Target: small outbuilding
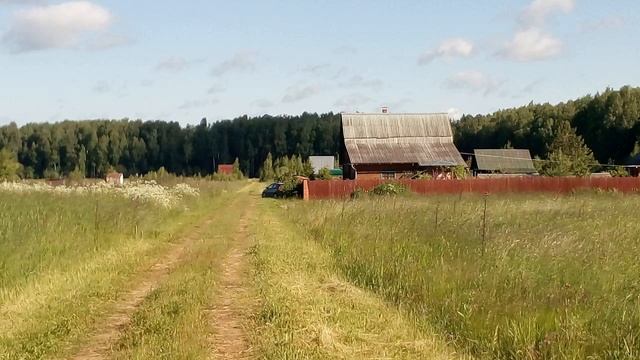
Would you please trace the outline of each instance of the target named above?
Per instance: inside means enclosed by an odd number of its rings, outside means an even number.
[[[217,174],[232,175],[233,173],[233,164],[219,164],[217,170]]]
[[[477,176],[490,175],[508,175],[512,176],[533,175],[539,175],[533,163],[529,150],[525,149],[475,149],[474,156],[472,164],[472,168]]]
[[[120,186],[124,185],[124,175],[121,173],[113,172],[107,174],[105,179],[107,183],[114,185]]]
[[[343,170],[345,179],[395,179],[414,176],[420,173],[425,173],[436,178],[448,177],[452,167],[467,166],[454,144],[450,120],[447,113],[392,114],[388,113],[343,113],[342,117],[343,153],[341,157],[344,161]]]
[[[325,168],[331,170],[335,168],[335,158],[332,156],[309,156],[309,162],[313,170],[314,174],[317,174],[321,169]]]

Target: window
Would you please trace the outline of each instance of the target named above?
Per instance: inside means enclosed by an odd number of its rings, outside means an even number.
[[[390,180],[395,179],[395,173],[393,172],[382,172],[381,174],[381,178],[385,180]]]

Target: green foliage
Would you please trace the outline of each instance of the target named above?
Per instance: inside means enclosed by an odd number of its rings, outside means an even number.
[[[629,176],[629,173],[625,167],[621,166],[614,166],[616,167],[609,168],[608,172],[614,177],[625,177]]]
[[[462,165],[458,165],[456,166],[455,166],[451,169],[452,173],[454,179],[459,179],[461,180],[467,178],[469,174],[468,168]]]
[[[555,137],[555,130],[560,123],[567,122],[576,128],[577,134],[583,138],[586,145],[593,150],[595,158],[601,163],[605,163],[610,159],[619,164],[626,160],[640,140],[640,89],[626,86],[616,91],[607,89],[602,93],[554,105],[548,104],[530,104],[516,108],[502,110],[486,115],[466,115],[453,125],[455,143],[460,151],[469,152],[479,148],[498,148],[509,147],[529,149],[532,155],[547,159],[550,155],[550,147]]]
[[[332,177],[330,170],[325,167],[319,170],[317,176],[316,174],[316,179],[319,180],[329,180],[333,179],[333,175]]]
[[[238,180],[244,178],[244,175],[241,170],[240,167],[239,159],[237,158],[236,158],[233,164],[233,171],[232,176]]]
[[[584,143],[581,137],[576,134],[574,130],[567,121],[563,121],[558,126],[554,140],[551,145],[549,158],[543,164],[541,168],[541,174],[549,176],[586,176],[590,174],[596,163],[596,161],[591,151]]]
[[[275,171],[275,179],[282,182],[296,176],[311,177],[313,170],[308,162],[303,162],[301,156],[293,155],[290,157],[285,156],[277,158],[274,165]]]
[[[407,187],[401,184],[397,183],[384,183],[374,187],[371,191],[372,194],[385,196],[390,195],[399,195],[407,193],[408,191]]]
[[[62,177],[60,173],[55,169],[49,168],[44,171],[43,176],[46,179],[54,180],[61,179]]]
[[[264,182],[271,181],[275,178],[276,174],[274,169],[273,160],[271,152],[269,152],[266,158],[260,171],[260,181]]]
[[[12,152],[7,149],[0,149],[0,180],[16,180],[21,172],[22,166],[17,160],[16,156]]]
[[[340,115],[331,113],[321,114],[304,113],[298,116],[264,116],[251,118],[244,116],[235,119],[208,123],[204,118],[199,125],[182,127],[177,122],[116,120],[65,121],[60,123],[32,123],[19,128],[15,123],[0,127],[0,148],[6,148],[16,154],[23,167],[32,169],[25,175],[41,179],[47,169],[57,169],[62,176],[66,176],[77,168],[88,177],[103,177],[110,167],[120,170],[127,176],[144,174],[165,167],[170,173],[190,176],[198,174],[206,175],[214,174],[214,164],[231,163],[239,157],[239,167],[243,174],[250,177],[259,177],[259,168],[270,151],[275,158],[299,154],[305,157],[317,153],[333,154],[340,151]]]
[[[353,199],[357,199],[361,198],[367,194],[367,191],[360,187],[357,187],[350,195],[351,198]]]

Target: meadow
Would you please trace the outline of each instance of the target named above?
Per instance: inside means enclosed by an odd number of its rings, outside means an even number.
[[[352,284],[379,295],[422,329],[434,330],[459,351],[478,358],[523,359],[632,359],[640,357],[640,225],[637,219],[638,195],[584,192],[565,196],[547,195],[495,195],[484,197],[479,195],[370,197],[345,201],[292,202],[281,213],[331,255],[333,267]],[[485,200],[487,205],[486,227],[483,231]]]
[[[74,187],[50,187],[43,184],[11,183],[0,183],[0,332],[0,359],[33,358],[47,358],[68,355],[78,341],[82,340],[100,318],[111,310],[109,306],[125,292],[133,275],[148,267],[180,237],[181,233],[221,204],[226,193],[239,187],[239,184],[193,181],[189,184],[179,183],[164,186],[151,181],[139,181],[120,188],[99,184]]]
[[[87,358],[186,359],[223,358],[239,354],[245,358],[290,359],[632,359],[640,357],[640,228],[634,214],[640,195],[609,192],[584,192],[571,194],[418,196],[409,194],[378,196],[363,194],[358,198],[344,201],[313,201],[258,199],[260,184],[245,181],[223,182],[192,178],[135,179],[122,188],[93,183],[83,186],[51,188],[40,183],[0,183],[0,359]]]

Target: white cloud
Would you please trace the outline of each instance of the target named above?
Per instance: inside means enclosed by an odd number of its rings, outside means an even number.
[[[333,51],[333,53],[337,55],[354,55],[358,53],[358,49],[352,46],[345,45],[337,47]]]
[[[569,13],[575,8],[575,0],[534,0],[525,8],[520,17],[521,22],[526,26],[530,26],[535,25],[539,26],[544,24],[548,17],[558,12]]]
[[[321,92],[321,87],[318,85],[306,85],[308,86],[294,85],[296,86],[288,87],[287,91],[282,100],[282,102],[287,103],[291,103],[300,101],[311,97],[316,95]]]
[[[584,33],[603,30],[618,29],[623,28],[626,24],[626,19],[621,16],[616,16],[612,15],[593,21],[583,22],[580,26],[580,31]]]
[[[555,57],[561,53],[563,49],[563,45],[562,41],[558,39],[538,28],[531,28],[519,31],[514,35],[513,39],[506,43],[502,51],[502,55],[510,59],[520,61],[531,61],[542,60]]]
[[[344,111],[353,111],[358,110],[359,107],[366,105],[372,102],[373,100],[372,98],[367,96],[360,93],[351,93],[337,100],[333,105],[337,107]]]
[[[243,52],[239,52],[229,59],[222,62],[215,66],[212,71],[212,75],[219,77],[231,72],[244,72],[254,70],[256,65],[255,60],[257,54],[252,51],[245,51]]]
[[[367,79],[359,75],[355,75],[340,84],[341,87],[350,88],[354,88],[358,87],[363,88],[381,88],[384,84],[382,80],[377,78],[371,79]]]
[[[113,18],[112,14],[105,8],[87,1],[70,1],[54,5],[33,6],[26,9],[15,12],[8,29],[2,37],[2,41],[14,52],[25,52],[49,49],[72,48],[76,47],[91,39],[91,35],[96,35],[108,29],[112,22]],[[90,40],[86,46],[92,47]]]
[[[463,89],[474,92],[480,91],[485,95],[492,93],[500,87],[501,83],[493,79],[480,71],[463,71],[455,74],[447,79],[444,84],[448,89]]]
[[[331,69],[331,65],[327,63],[325,63],[321,64],[309,65],[302,68],[301,71],[306,73],[310,73],[314,75],[319,75]]]
[[[170,57],[161,61],[156,65],[156,69],[161,71],[178,72],[186,69],[189,64],[187,60],[182,57]]]
[[[459,38],[452,38],[444,41],[435,49],[429,51],[420,56],[418,60],[418,65],[425,65],[438,58],[465,57],[471,56],[474,50],[474,46],[473,43],[465,39]]]
[[[111,91],[111,87],[109,83],[105,81],[99,81],[93,88],[92,90],[97,93],[102,94],[106,93],[110,91]]]
[[[224,92],[226,89],[224,86],[220,85],[212,85],[207,91],[208,94],[215,94]]]
[[[264,99],[258,99],[252,102],[252,105],[256,106],[263,109],[269,108],[275,105],[274,104],[271,100],[266,99],[262,98]]]
[[[457,108],[453,108],[453,107],[447,110],[448,115],[451,120],[456,121],[460,120],[463,114],[462,111]]]
[[[190,110],[192,109],[204,107],[208,105],[214,105],[220,102],[219,101],[218,99],[212,99],[208,100],[206,99],[202,99],[200,100],[188,100],[186,101],[181,105],[179,107],[180,110]]]

